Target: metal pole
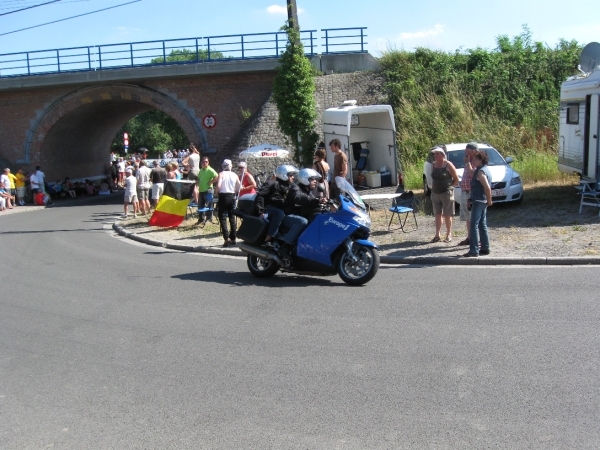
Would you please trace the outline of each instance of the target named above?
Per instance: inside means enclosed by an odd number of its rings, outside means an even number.
[[[60,73],[60,56],[58,48],[56,51],[57,63],[58,73]]]
[[[297,31],[299,31],[299,26],[297,10],[296,0],[287,0],[288,16],[288,23],[290,28],[294,28]]]

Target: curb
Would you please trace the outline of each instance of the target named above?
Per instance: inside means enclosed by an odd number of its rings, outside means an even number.
[[[399,265],[434,266],[444,266],[448,265],[461,266],[484,266],[509,265],[600,265],[600,257],[485,257],[471,258],[432,256],[403,257],[393,256],[380,256],[380,262],[384,264]],[[111,227],[120,235],[129,239],[149,245],[180,251],[244,257],[245,253],[238,249],[188,245],[172,244],[139,236],[124,229],[117,220]]]

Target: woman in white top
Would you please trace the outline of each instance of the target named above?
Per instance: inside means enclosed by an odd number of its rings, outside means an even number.
[[[222,166],[223,170],[219,175],[217,180],[218,196],[218,215],[224,239],[224,247],[236,244],[236,228],[237,230],[236,218],[233,212],[235,205],[235,196],[240,188],[240,181],[236,173],[231,171],[232,163],[230,159],[225,159]],[[229,218],[230,229],[228,228],[227,217]]]

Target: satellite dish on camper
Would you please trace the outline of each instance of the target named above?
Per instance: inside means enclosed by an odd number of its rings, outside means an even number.
[[[580,56],[580,69],[587,73],[593,71],[600,63],[600,44],[596,42],[591,42],[584,47]]]

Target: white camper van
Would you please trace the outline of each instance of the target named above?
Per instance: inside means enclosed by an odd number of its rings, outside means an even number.
[[[598,138],[600,127],[600,43],[590,43],[583,49],[580,59],[580,66],[581,74],[568,79],[562,84],[561,89],[558,166],[560,171],[571,174],[578,174],[584,180],[600,182],[600,176]]]
[[[326,109],[323,114],[323,132],[326,146],[329,150],[329,142],[335,138],[339,139],[342,145],[342,149],[348,158],[348,181],[352,184],[356,184],[357,171],[376,176],[381,186],[398,186],[400,176],[395,140],[395,126],[392,106],[388,105],[376,105],[358,106],[356,100],[347,100],[339,107]],[[332,168],[334,155],[327,149],[327,161]],[[375,183],[372,187],[378,187]]]

